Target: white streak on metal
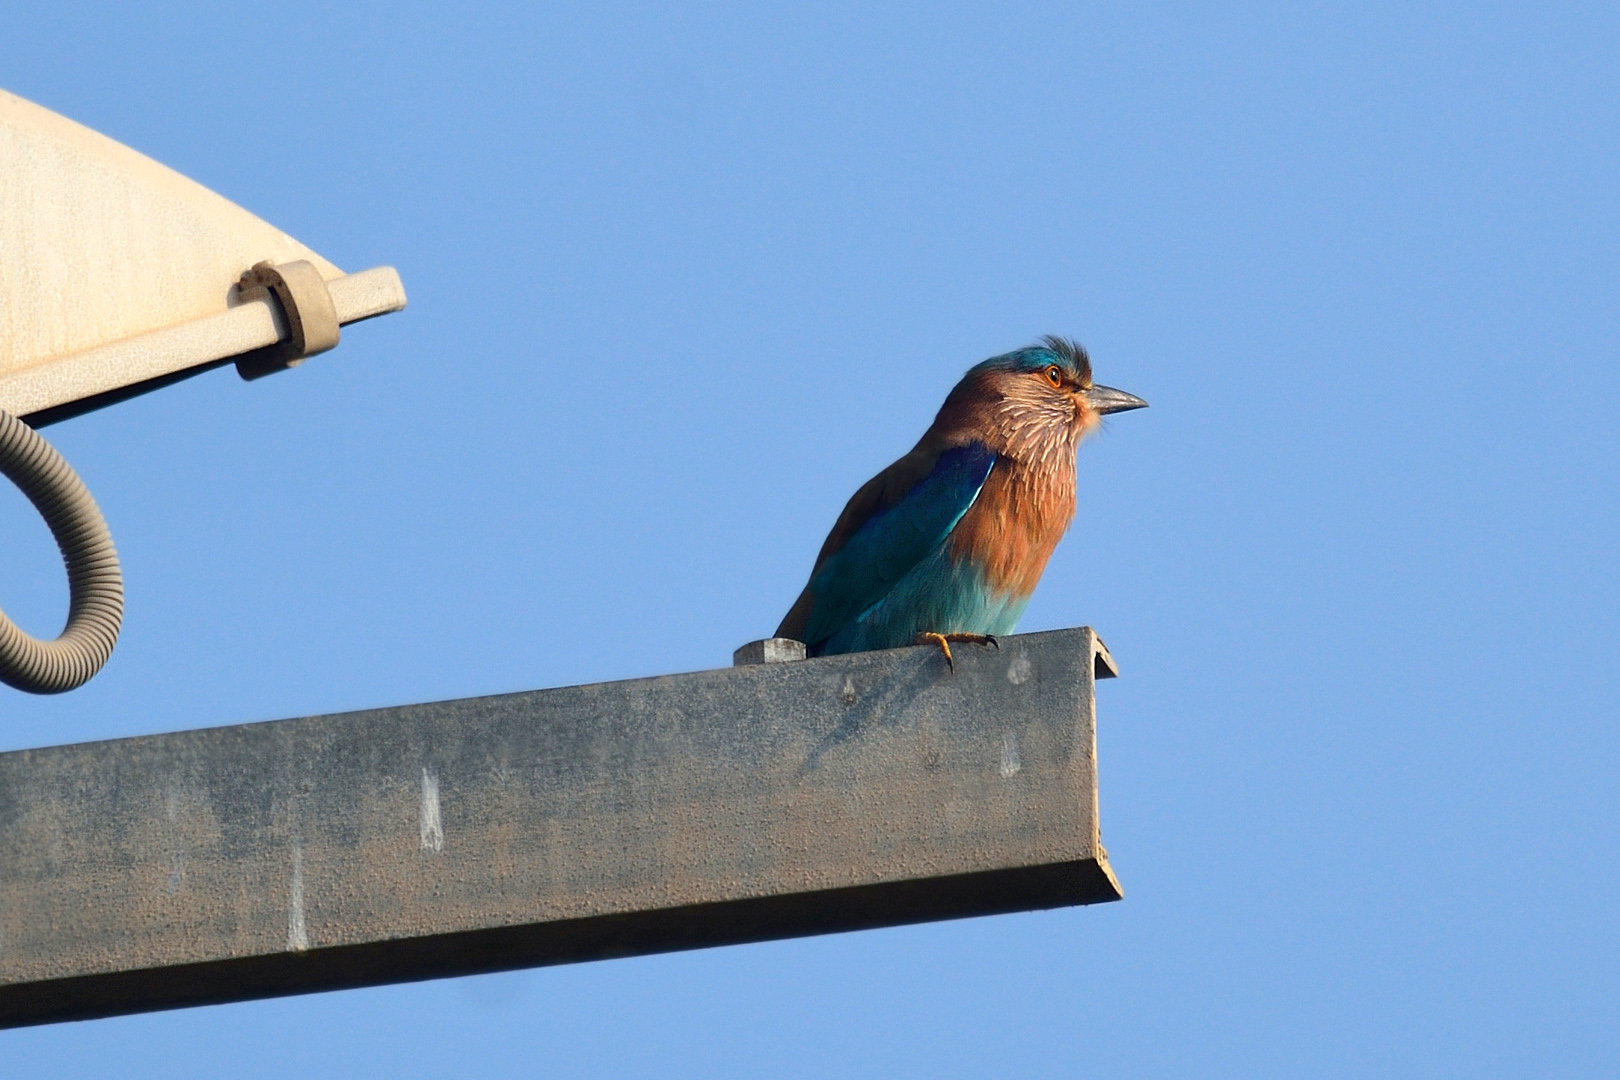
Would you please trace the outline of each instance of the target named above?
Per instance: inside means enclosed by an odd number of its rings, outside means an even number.
[[[440,812],[438,777],[424,766],[422,773],[419,824],[420,849],[441,852],[443,845],[443,835]]]
[[[1021,649],[1011,662],[1007,672],[1008,681],[1015,685],[1021,685],[1029,679],[1032,673],[1032,665],[1026,654]]]
[[[1000,771],[1001,775],[1004,779],[1009,778],[1021,771],[1021,762],[1018,750],[1016,734],[1009,732],[1004,734],[1002,744]]]
[[[165,805],[167,818],[171,826],[171,846],[172,850],[171,869],[166,890],[167,894],[172,895],[177,892],[184,878],[186,863],[185,852],[178,827],[179,793],[171,787],[165,791]]]
[[[292,850],[292,871],[288,920],[287,948],[292,951],[306,951],[308,946],[304,909],[304,894],[301,844],[294,843]]]

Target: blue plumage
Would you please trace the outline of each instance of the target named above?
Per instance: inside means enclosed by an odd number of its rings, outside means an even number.
[[[876,604],[811,647],[811,655],[826,655],[893,647],[914,643],[919,632],[997,636],[1011,634],[1029,601],[1029,595],[1003,592],[991,588],[981,567],[971,560],[953,560],[942,542],[894,585]],[[918,626],[939,628],[920,632]]]
[[[970,575],[958,574],[942,556],[944,541],[976,500],[997,458],[981,444],[974,443],[940,452],[932,469],[896,502],[871,515],[837,552],[828,557],[810,579],[818,601],[803,633],[816,652],[836,653],[883,647],[895,637],[891,625],[896,614],[909,608],[904,598],[937,597],[944,609],[975,605],[976,599],[962,594],[976,591]],[[899,631],[907,642],[918,632],[913,629]]]

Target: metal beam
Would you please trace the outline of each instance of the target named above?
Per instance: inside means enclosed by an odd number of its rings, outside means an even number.
[[[1118,899],[1120,893],[1098,840],[1094,682],[1114,667],[1092,630],[1085,628],[1005,638],[998,647],[958,645],[954,674],[932,646],[218,728],[0,754],[0,1027]]]

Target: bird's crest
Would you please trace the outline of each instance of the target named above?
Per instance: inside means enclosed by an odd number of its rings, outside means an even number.
[[[965,391],[975,376],[996,372],[1038,373],[1055,362],[1067,370],[1069,377],[1082,388],[1088,388],[1092,383],[1092,370],[1089,356],[1084,347],[1077,342],[1054,335],[1046,335],[1039,343],[987,359],[969,370],[968,377],[952,392]]]

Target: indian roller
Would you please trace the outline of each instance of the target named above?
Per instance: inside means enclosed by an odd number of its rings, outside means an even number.
[[[805,643],[810,657],[888,648],[928,641],[938,643],[951,663],[950,641],[989,642],[1013,631],[1054,549],[1076,514],[1076,448],[1107,414],[1147,407],[1143,399],[1093,382],[1089,356],[1079,344],[1049,335],[1038,345],[995,356],[971,368],[948,395],[935,420],[913,449],[861,487],[847,504],[820,551],[807,584],[775,634]]]

